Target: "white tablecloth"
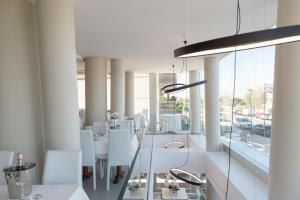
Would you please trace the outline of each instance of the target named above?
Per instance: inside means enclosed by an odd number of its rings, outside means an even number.
[[[88,196],[87,195],[82,188],[74,185],[34,185],[32,191],[32,196],[36,194],[40,194],[42,195],[42,199],[40,200],[89,200]],[[8,194],[7,187],[6,185],[0,185],[0,199],[3,200],[8,200],[10,199]]]
[[[108,152],[108,144],[109,146],[108,136],[100,136],[94,139],[95,153],[98,157],[103,157],[107,156]],[[139,144],[138,141],[138,140],[135,134],[131,134],[131,139],[130,137],[131,143],[131,154],[132,158],[134,156]]]

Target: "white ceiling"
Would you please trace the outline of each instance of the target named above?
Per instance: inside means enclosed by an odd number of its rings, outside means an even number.
[[[95,56],[99,56],[107,58],[121,58],[125,60],[126,70],[130,70],[144,72],[171,71],[171,64],[175,64],[178,72],[181,68],[181,60],[174,59],[172,54],[173,49],[183,45],[183,33],[190,44],[193,43],[224,36],[232,35],[235,31],[236,0],[75,0],[76,4],[75,12],[76,38],[77,52],[81,57]],[[240,0],[241,4],[242,24],[241,32],[263,29],[274,25],[276,22],[277,0]],[[200,57],[189,61],[189,69],[199,69],[202,62]]]

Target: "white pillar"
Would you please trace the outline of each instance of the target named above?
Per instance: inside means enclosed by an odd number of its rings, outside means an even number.
[[[38,25],[40,58],[41,74],[42,90],[45,136],[47,149],[80,149],[79,118],[77,88],[76,56],[75,49],[74,13],[74,0],[36,0]]]
[[[0,150],[11,150],[23,153],[25,161],[37,163],[36,169],[35,183],[40,183],[41,171],[44,156],[41,100],[40,81],[40,77],[38,61],[35,19],[35,10],[32,2],[24,0],[0,0],[0,24],[1,30],[0,45],[0,58],[1,62],[0,69]],[[0,175],[3,176],[1,171]]]
[[[191,129],[191,133],[200,133],[201,131],[201,107],[200,88],[198,85],[197,87],[194,87],[190,88],[190,103]],[[189,72],[189,81],[190,83],[194,83],[200,81],[200,72],[195,70]]]
[[[158,114],[157,103],[157,78],[156,73],[150,73],[149,76],[149,81],[150,103],[150,131],[154,133],[158,132],[157,131],[157,118]]]
[[[206,151],[220,151],[220,124],[219,91],[219,72],[218,59],[215,57],[209,57],[204,59],[204,77],[208,82],[205,86],[205,122],[206,144]],[[216,191],[210,181],[208,179],[207,188],[207,199],[212,200],[218,200],[219,198]]]
[[[294,199],[300,199],[300,191],[299,187],[300,183],[300,157],[299,153],[300,141],[299,127],[300,99],[300,81],[299,77],[300,73],[300,43],[298,42],[275,47],[276,49],[276,56],[274,80],[273,113],[270,160],[269,185],[269,200]],[[299,10],[300,6],[300,1],[290,0],[278,0],[278,26],[286,26],[300,23],[300,14]]]
[[[128,71],[126,72],[125,73],[125,116],[130,117],[128,118],[133,118],[135,114],[134,111],[134,72]]]
[[[102,58],[94,57],[85,58],[85,80],[86,112],[86,122],[88,125],[92,125],[94,121],[106,121],[107,115],[107,64],[106,59]]]
[[[214,57],[209,57],[204,59],[204,70],[205,80],[209,81],[205,86],[205,120],[206,146],[207,151],[219,151],[220,147],[220,124],[219,91],[219,75],[218,58]]]
[[[121,59],[111,59],[111,113],[116,112],[120,113],[120,120],[124,120],[124,116],[125,112],[124,113],[125,101],[125,78],[124,67]]]

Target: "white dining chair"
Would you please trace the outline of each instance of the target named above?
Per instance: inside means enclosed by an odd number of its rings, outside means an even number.
[[[96,164],[98,160],[99,159],[96,159],[94,143],[93,139],[93,135],[92,130],[80,130],[81,147],[82,155],[82,166],[91,167],[92,167],[93,173],[93,187],[95,191],[96,189]]]
[[[44,167],[42,179],[42,184],[47,185],[67,185],[65,184],[76,185],[82,187],[82,152],[79,150],[47,150],[45,158]]]
[[[108,136],[108,122],[100,121],[94,121],[93,124],[93,134],[97,136]],[[96,157],[97,158],[100,160],[100,177],[103,178],[104,176],[104,163],[107,159],[107,154],[103,155],[101,155],[97,154]]]
[[[3,174],[2,173],[2,169],[13,164],[14,154],[14,152],[12,151],[0,151],[0,175],[1,173],[0,180],[0,185],[2,185],[6,184],[6,181]]]
[[[101,180],[104,176],[104,164],[106,160],[107,162],[108,156],[107,154],[96,154],[96,158],[100,160],[100,166],[99,171]]]
[[[131,162],[130,149],[131,148],[130,143],[130,134],[129,130],[123,129],[118,129],[114,130],[109,130],[109,143],[108,150],[107,171],[107,183],[106,187],[108,192],[110,185],[110,180],[111,176],[110,171],[111,167],[118,166],[130,166]]]
[[[104,121],[94,121],[93,124],[93,131],[94,135],[99,136],[107,136],[108,132],[108,122]]]

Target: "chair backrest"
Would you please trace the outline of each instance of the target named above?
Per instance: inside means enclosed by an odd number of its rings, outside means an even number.
[[[108,157],[108,161],[111,167],[112,166],[123,166],[121,165],[129,166],[131,162],[130,149],[131,148],[130,143],[130,133],[128,129],[116,129],[112,130],[109,130],[109,140]]]
[[[106,136],[108,133],[108,122],[102,121],[94,121],[93,124],[93,132],[95,135],[99,135]]]
[[[94,166],[95,162],[95,151],[93,139],[93,135],[92,130],[80,130],[80,135],[81,141],[80,139],[81,144],[82,158],[82,165],[85,166]]]
[[[130,121],[118,121],[117,124],[120,125],[120,129],[125,129],[130,131],[130,127],[131,127]]]
[[[65,184],[82,186],[82,155],[81,151],[77,150],[72,151],[70,150],[50,150],[46,152],[42,181],[43,184],[54,185],[52,184],[61,185],[65,185]]]
[[[2,172],[2,169],[13,164],[14,154],[14,152],[12,151],[0,151],[0,175],[1,173],[0,178],[0,185],[6,184],[6,181]]]

